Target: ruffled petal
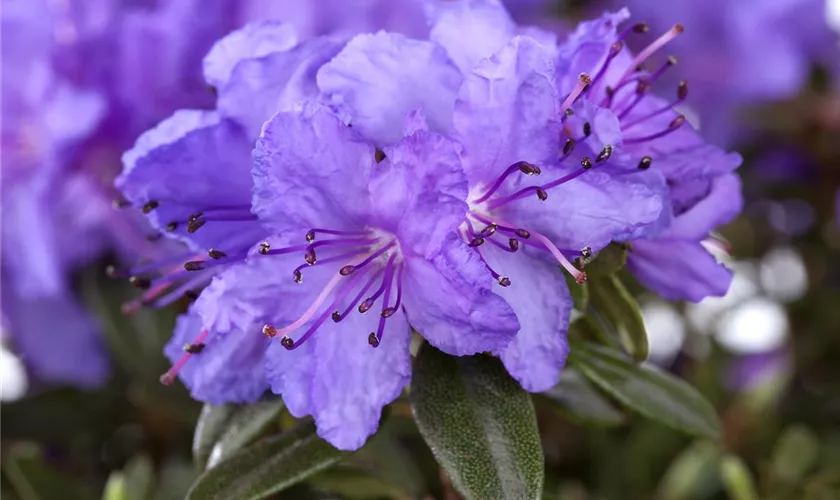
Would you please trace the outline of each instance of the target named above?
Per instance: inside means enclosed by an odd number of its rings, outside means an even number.
[[[664,237],[672,239],[678,239],[698,241],[708,236],[711,231],[731,221],[743,209],[743,201],[740,178],[734,174],[729,174],[713,179],[709,194],[688,210],[676,217],[672,226]]]
[[[274,21],[262,21],[251,23],[229,34],[215,43],[203,60],[203,71],[205,80],[208,84],[218,88],[223,87],[228,81],[236,65],[241,61],[247,59],[259,58],[274,52],[284,52],[295,46],[299,41],[293,25]]]
[[[417,130],[391,148],[386,148],[386,159],[377,166],[371,179],[370,190],[372,209],[377,219],[378,226],[391,231],[398,236],[404,252],[411,252],[427,258],[438,254],[445,240],[462,224],[467,212],[466,198],[468,190],[467,179],[462,169],[456,143],[438,134],[424,130]]]
[[[249,137],[257,137],[264,123],[276,112],[287,108],[300,101],[315,99],[319,93],[316,82],[316,74],[319,68],[336,56],[346,42],[342,38],[318,37],[301,43],[287,50],[271,52],[259,57],[241,59],[232,70],[229,79],[218,88],[218,108],[220,113],[237,121],[245,126]]]
[[[429,260],[418,257],[407,257],[404,281],[404,303],[406,313],[413,328],[422,334],[432,345],[452,355],[469,355],[481,352],[500,350],[509,344],[519,329],[519,322],[513,310],[495,291],[493,280],[476,253],[472,251],[453,233],[441,253]]]
[[[408,39],[402,35],[380,32],[376,34],[358,35],[329,63],[320,69],[317,76],[318,85],[335,107],[348,116],[353,127],[359,130],[363,136],[381,146],[393,144],[401,138],[403,119],[411,110],[420,109],[425,113],[432,131],[444,133],[450,132],[454,102],[462,80],[461,74],[448,57],[444,49],[433,42]]]
[[[224,251],[246,247],[260,239],[264,233],[255,217],[250,215],[249,208],[251,196],[250,153],[251,145],[238,126],[212,112],[185,110],[177,113],[140,137],[134,147],[123,155],[124,171],[115,183],[128,200],[139,207],[150,201],[157,201],[159,206],[148,214],[154,226],[166,234],[177,237],[198,251],[214,248]],[[210,214],[205,214],[209,220],[200,230],[192,233],[187,232],[187,222],[190,216],[216,207],[235,210],[244,220],[229,220],[213,221]],[[167,231],[167,226],[173,222],[177,224],[175,231]]]
[[[516,37],[492,58],[485,60],[468,75],[459,95],[454,117],[455,128],[464,145],[465,170],[472,184],[487,182],[501,174],[507,167],[518,161],[527,161],[541,166],[553,161],[557,155],[560,130],[553,78],[554,71],[552,55],[546,48],[529,38]]]
[[[344,124],[326,108],[317,104],[303,103],[292,110],[278,113],[267,123],[256,145],[252,172],[254,183],[253,208],[264,224],[278,234],[291,230],[306,230],[317,227],[357,229],[368,210],[368,182],[375,155],[373,147],[360,141],[354,130]]]
[[[433,0],[425,2],[426,13],[431,29],[429,39],[443,46],[451,58],[464,74],[468,74],[482,59],[492,56],[508,43],[518,29],[500,0],[459,0],[455,1]],[[469,39],[469,43],[463,42]]]
[[[507,347],[498,351],[507,370],[529,392],[539,392],[547,390],[557,384],[569,351],[567,336],[572,300],[561,270],[555,263],[549,263],[540,258],[534,258],[532,249],[523,248],[514,255],[490,245],[485,244],[481,248],[483,256],[497,272],[510,278],[511,286],[495,288],[496,293],[506,300],[518,317],[521,327],[514,339]]]

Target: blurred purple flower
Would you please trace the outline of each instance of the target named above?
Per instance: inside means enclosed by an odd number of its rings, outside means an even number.
[[[680,40],[669,47],[683,64],[680,74],[691,82],[693,95],[691,108],[698,113],[703,134],[714,143],[730,144],[744,134],[746,125],[738,119],[741,106],[793,97],[802,89],[808,78],[813,65],[820,64],[834,71],[840,70],[840,50],[837,33],[828,25],[826,0],[753,0],[748,2],[679,0],[664,2],[653,0],[614,0],[612,6],[629,6],[635,18],[647,21],[653,29],[663,31],[678,23],[685,23],[687,30]],[[666,81],[677,82],[665,76]]]

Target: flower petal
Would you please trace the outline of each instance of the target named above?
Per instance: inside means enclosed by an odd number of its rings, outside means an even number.
[[[241,61],[245,59],[259,58],[275,52],[284,52],[294,47],[299,41],[293,25],[274,21],[252,22],[229,34],[215,43],[203,60],[203,66],[204,78],[209,85],[219,88],[227,84],[236,65]]]
[[[317,76],[318,86],[341,112],[349,116],[351,124],[367,138],[382,146],[396,143],[401,137],[403,119],[411,110],[420,109],[426,114],[432,131],[447,133],[451,129],[452,111],[456,95],[462,79],[459,71],[449,59],[444,49],[433,42],[408,39],[402,35],[380,32],[376,34],[358,35],[329,63],[320,69]]]
[[[406,263],[403,302],[412,327],[422,334],[431,344],[447,353],[455,355],[468,355],[488,351],[498,351],[509,344],[519,329],[519,322],[513,310],[491,287],[493,280],[476,253],[472,251],[453,233],[441,253],[429,260],[418,257],[408,257]]]
[[[496,293],[506,300],[514,310],[521,324],[521,328],[512,342],[505,348],[497,351],[510,374],[529,392],[539,392],[547,390],[557,384],[569,351],[567,333],[572,305],[572,300],[561,270],[557,265],[532,256],[533,250],[524,247],[514,255],[490,245],[481,246],[483,256],[496,271],[510,278],[511,286],[495,289]]]
[[[254,152],[253,178],[254,182],[253,209],[263,222],[277,234],[282,234],[286,231],[320,227],[343,227],[364,222],[362,218],[368,207],[368,181],[375,154],[372,146],[359,141],[357,134],[343,123],[326,108],[317,104],[303,103],[292,110],[276,114],[265,126]]]
[[[555,96],[553,59],[550,51],[530,38],[516,37],[492,58],[485,60],[468,75],[462,88],[455,108],[454,125],[465,147],[465,169],[472,184],[489,181],[502,173],[504,169],[518,161],[526,161],[540,165],[553,161],[557,154],[560,130]]]
[[[150,220],[162,232],[169,223],[177,222],[177,230],[167,233],[179,238],[197,250],[216,248],[224,251],[250,245],[265,234],[256,220],[212,221],[194,233],[187,233],[187,220],[191,215],[216,207],[236,207],[247,219],[251,197],[250,154],[250,143],[236,125],[212,112],[185,110],[177,113],[140,137],[134,147],[123,155],[124,171],[115,183],[128,200],[138,207],[150,201],[157,201],[160,205],[149,213]]]

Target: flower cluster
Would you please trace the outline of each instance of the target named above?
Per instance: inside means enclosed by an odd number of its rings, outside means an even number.
[[[281,395],[293,416],[313,415],[320,435],[341,449],[358,449],[377,428],[381,409],[398,397],[410,381],[412,332],[446,353],[457,356],[488,352],[498,355],[511,375],[528,391],[543,391],[555,386],[569,350],[566,336],[573,304],[564,272],[578,283],[586,282],[585,262],[614,240],[631,246],[630,267],[640,281],[666,297],[694,300],[725,292],[731,276],[707,251],[709,233],[740,210],[740,189],[735,173],[741,157],[705,143],[677,108],[688,97],[688,84],[680,83],[672,101],[655,96],[650,89],[672,65],[660,50],[684,30],[677,24],[634,55],[625,46],[627,38],[647,36],[647,25],[620,26],[629,16],[625,9],[582,24],[563,41],[538,28],[518,26],[498,0],[424,1],[429,35],[414,39],[396,32],[303,36],[287,23],[259,21],[218,41],[203,61],[204,79],[218,94],[215,111],[181,110],[144,134],[123,157],[124,169],[116,184],[131,205],[142,208],[162,234],[186,243],[189,252],[119,272],[144,288],[143,302],[162,306],[187,292],[197,295],[165,351],[174,364],[161,380],[168,384],[180,376],[196,399],[213,403],[254,401],[269,389]],[[642,65],[656,59],[664,61],[652,71]]]

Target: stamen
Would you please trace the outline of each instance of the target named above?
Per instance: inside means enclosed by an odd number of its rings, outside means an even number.
[[[624,44],[620,39],[612,44],[605,60],[601,67],[592,80],[592,84],[584,92],[588,94],[592,88],[596,85],[606,72],[614,58],[622,51]]]
[[[635,71],[637,67],[647,60],[652,55],[657,51],[684,31],[683,25],[678,23],[674,25],[674,27],[662,35],[639,53],[636,57],[629,65],[619,80],[619,82],[622,82]]]
[[[349,265],[342,267],[339,273],[346,276],[365,266],[374,260],[396,244],[396,240],[392,240],[392,241],[382,247],[370,255],[364,260],[358,264],[353,265]]]
[[[358,238],[354,239],[348,239],[326,240],[312,243],[306,247],[304,258],[305,262],[310,265],[314,265],[317,260],[315,249],[320,247],[329,246],[361,246],[379,242],[378,238]]]
[[[592,81],[590,77],[584,73],[580,73],[578,84],[561,104],[559,113],[562,115],[574,104],[580,95]]]
[[[662,107],[627,124],[622,127],[625,131],[633,126],[646,121],[652,118],[670,110],[677,105],[685,101],[688,95],[688,84],[683,79],[678,86],[677,95],[677,100],[674,101]]]
[[[142,206],[142,211],[144,214],[148,214],[155,209],[159,207],[159,202],[155,200],[150,200]]]
[[[131,205],[131,202],[124,198],[124,197],[120,195],[112,201],[112,205],[114,209],[121,209],[127,207]]]
[[[214,249],[210,249],[208,252],[208,256],[213,259],[215,260],[222,259],[227,257],[226,253],[222,251]]]
[[[507,287],[512,283],[509,278],[501,275],[492,268],[486,260],[481,251],[477,248],[472,248],[478,255],[485,267],[491,274],[494,279],[502,286]]]
[[[473,203],[480,203],[486,200],[499,189],[505,180],[514,172],[519,171],[529,176],[538,175],[542,172],[539,167],[523,161],[519,161],[508,167],[496,180],[490,188],[480,197]]]
[[[302,283],[302,270],[308,267],[320,266],[338,261],[344,262],[363,253],[363,250],[355,250],[350,252],[346,252],[342,254],[324,259],[312,264],[306,263],[297,267],[293,272],[294,279],[298,283]],[[339,272],[340,276],[346,276],[353,273],[344,274],[342,272],[345,268],[356,267],[351,265],[343,266]]]
[[[631,32],[639,34],[644,34],[648,32],[650,28],[648,24],[643,22],[639,22],[623,30],[616,39],[620,41],[627,37]]]
[[[685,117],[682,115],[678,115],[675,119],[670,122],[668,127],[663,131],[646,136],[633,138],[628,138],[624,139],[624,144],[633,143],[639,143],[657,139],[669,134],[680,128],[685,122]]]
[[[390,293],[392,287],[394,271],[393,268],[394,254],[389,261],[386,268],[386,274],[382,282],[386,284],[383,297],[383,308],[379,320],[377,330],[374,335],[375,340],[374,342],[369,334],[368,341],[372,347],[378,347],[381,341],[384,332],[384,328],[387,318],[391,316],[393,312],[386,314],[389,306]]]
[[[652,162],[652,158],[649,156],[643,156],[638,165],[637,168],[641,170],[646,170],[651,167]]]
[[[404,266],[400,264],[397,274],[397,295],[396,300],[393,306],[389,307],[383,309],[381,313],[382,317],[387,318],[393,315],[399,308],[401,304],[402,292],[402,282],[403,278]]]
[[[263,326],[263,333],[269,337],[274,337],[278,335],[285,336],[295,331],[311,319],[335,287],[340,283],[342,276],[335,274],[330,280],[315,300],[305,312],[299,318],[289,325],[280,329],[270,325]]]
[[[368,290],[375,282],[384,271],[384,267],[374,271],[372,276],[359,292],[349,304],[344,311],[339,314],[333,313],[332,317],[333,321],[338,322],[349,314],[356,306],[356,305],[362,298]]]
[[[599,154],[596,158],[596,162],[601,163],[605,162],[610,158],[614,148],[610,145],[605,145]],[[583,167],[583,161],[582,164]]]
[[[186,351],[181,357],[171,368],[160,377],[160,382],[165,385],[172,385],[173,382],[178,373],[192,356],[197,353]],[[206,329],[201,331],[191,345],[195,346],[198,345],[204,345],[204,341],[210,332]],[[203,350],[203,346],[199,351]]]
[[[261,255],[282,255],[290,253],[295,253],[303,250],[304,252],[310,245],[297,245],[288,247],[284,247],[279,249],[271,249],[270,245],[266,242],[262,242],[259,246],[259,250],[258,250]]]
[[[344,231],[318,228],[314,228],[307,232],[305,236],[306,241],[312,243],[316,238],[316,234],[319,233],[327,235],[354,236],[363,236],[369,233],[365,231]]]
[[[575,268],[555,245],[545,236],[539,233],[532,233],[533,237],[541,242],[555,258],[575,279],[578,284],[583,284],[586,280],[586,273]]]

